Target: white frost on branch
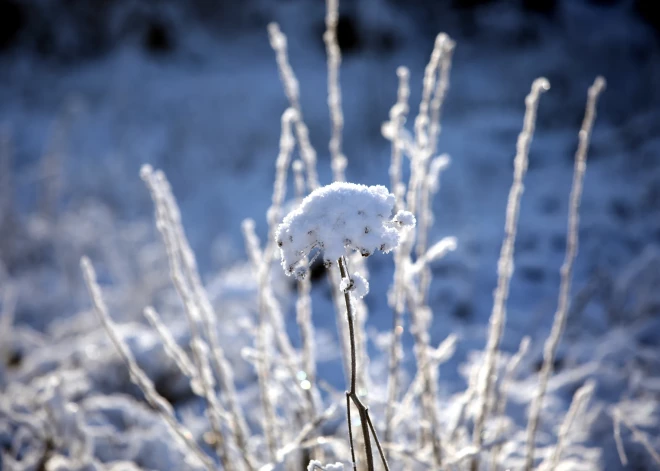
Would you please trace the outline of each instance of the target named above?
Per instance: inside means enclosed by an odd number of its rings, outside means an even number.
[[[340,285],[340,290],[345,293],[346,292],[351,292],[356,298],[360,299],[364,297],[368,294],[369,290],[369,284],[367,280],[357,272],[349,278],[342,278]]]
[[[383,186],[370,186],[341,182],[336,182],[317,189],[306,197],[298,208],[287,215],[277,230],[276,240],[281,251],[282,265],[286,274],[304,278],[307,272],[307,257],[314,249],[323,250],[324,262],[328,266],[351,250],[356,250],[366,257],[378,250],[387,253],[398,246],[400,239],[400,229],[415,226],[415,218],[410,212],[400,211],[391,219],[396,197]]]
[[[307,471],[343,471],[344,467],[342,463],[328,464],[324,465],[319,461],[313,460],[308,464]]]

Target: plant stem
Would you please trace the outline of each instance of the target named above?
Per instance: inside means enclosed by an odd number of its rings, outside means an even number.
[[[362,403],[357,394],[356,389],[356,374],[357,368],[356,353],[355,330],[354,326],[355,310],[349,291],[345,291],[344,295],[347,311],[347,316],[349,331],[349,340],[351,361],[350,390],[346,392],[347,400],[347,415],[351,453],[353,461],[353,469],[357,471],[357,466],[355,462],[355,452],[353,443],[352,428],[350,420],[350,402],[352,401],[358,410],[362,429],[367,462],[368,471],[374,471],[374,466],[371,442],[369,431],[370,427],[375,441],[380,453],[385,469],[389,471],[389,467],[386,460],[376,433],[368,413],[368,408]],[[339,257],[338,262],[342,279],[349,278],[347,263],[344,257]]]
[[[349,392],[347,390],[346,395],[346,400],[347,420],[349,435],[350,448],[351,452],[352,466],[354,471],[357,471],[357,466],[354,447],[352,432],[352,426],[350,408],[350,403],[351,397]]]

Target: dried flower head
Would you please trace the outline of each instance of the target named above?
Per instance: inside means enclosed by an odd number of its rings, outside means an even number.
[[[282,265],[286,274],[302,278],[306,275],[308,257],[312,251],[323,251],[324,263],[328,266],[351,250],[356,250],[366,257],[377,251],[389,252],[398,246],[400,239],[400,229],[415,226],[415,218],[410,212],[400,211],[392,218],[395,198],[384,186],[370,186],[341,182],[336,182],[329,185],[319,188],[306,197],[298,208],[288,214],[278,228],[276,235],[276,242],[281,251]]]

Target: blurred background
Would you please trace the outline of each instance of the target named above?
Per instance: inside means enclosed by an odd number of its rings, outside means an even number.
[[[250,292],[240,225],[243,218],[254,218],[262,242],[266,235],[265,212],[270,203],[282,113],[287,106],[265,26],[276,20],[289,40],[289,57],[300,83],[303,113],[318,155],[321,184],[331,183],[328,143],[330,128],[326,99],[326,59],[323,39],[325,6],[322,0],[0,0],[0,284],[5,290],[3,305],[15,299],[14,325],[46,336],[71,328],[67,320],[89,306],[77,264],[84,253],[95,262],[116,320],[139,320],[145,304],[166,304],[170,286],[163,251],[152,223],[152,205],[138,172],[144,162],[165,170],[181,207],[184,225],[209,290],[220,310]],[[580,243],[567,345],[586,347],[571,357],[574,366],[593,353],[593,343],[620,327],[643,346],[660,346],[660,12],[656,0],[348,0],[341,2],[338,38],[343,55],[341,78],[345,119],[344,142],[349,182],[387,185],[390,147],[379,130],[396,98],[396,67],[406,65],[411,71],[411,115],[417,113],[423,72],[437,33],[446,32],[457,42],[438,149],[452,156],[436,199],[431,242],[449,234],[458,237],[459,250],[436,265],[429,299],[434,310],[433,345],[453,332],[462,338],[456,358],[442,373],[448,394],[464,387],[463,372],[457,367],[485,343],[517,136],[522,126],[524,98],[536,76],[548,77],[552,89],[542,97],[523,200],[504,350],[515,350],[523,334],[533,336],[533,357],[538,358],[552,321],[565,245],[567,205],[578,132],[583,115],[587,89],[598,74],[607,78],[607,89],[600,101],[590,152],[581,215]],[[382,333],[392,325],[386,292],[392,277],[391,256],[371,256],[370,328]],[[336,337],[325,281],[315,283],[315,322]],[[18,365],[33,339],[12,342],[8,358]],[[338,388],[343,383],[336,364],[320,368]],[[615,397],[627,381],[626,377],[605,392]],[[281,277],[282,297],[291,282]]]
[[[290,60],[300,82],[304,115],[319,156],[321,183],[330,183],[325,55],[322,39],[325,7],[321,0],[167,1],[111,0],[1,0],[0,5],[0,124],[2,131],[2,207],[0,255],[4,279],[22,280],[16,319],[42,330],[53,319],[79,307],[78,255],[87,252],[129,281],[145,276],[136,265],[141,246],[153,236],[135,228],[151,218],[151,203],[137,172],[145,161],[166,172],[181,206],[186,229],[204,274],[218,272],[245,258],[239,224],[244,217],[255,218],[260,236],[265,237],[265,211],[269,204],[280,129],[279,117],[287,105],[265,29],[268,22],[277,21],[289,38]],[[338,34],[343,56],[341,75],[345,116],[345,146],[348,180],[367,184],[388,183],[389,145],[379,133],[396,96],[396,66],[405,65],[411,69],[412,113],[417,111],[423,70],[438,32],[445,31],[457,41],[439,148],[453,157],[435,204],[434,238],[454,234],[462,244],[458,253],[436,270],[452,282],[432,290],[444,313],[481,326],[489,311],[516,138],[522,124],[523,100],[534,77],[547,76],[553,89],[542,98],[522,213],[512,305],[529,315],[519,316],[521,333],[552,311],[564,248],[567,202],[573,159],[588,86],[599,73],[607,78],[608,88],[601,101],[591,149],[583,207],[577,287],[601,276],[611,277],[660,241],[660,18],[652,0],[457,0],[435,1],[362,0],[342,2]],[[384,297],[370,301],[380,307]]]

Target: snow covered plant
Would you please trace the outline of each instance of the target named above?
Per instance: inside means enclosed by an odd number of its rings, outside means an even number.
[[[358,410],[362,426],[364,450],[369,471],[374,469],[370,431],[376,444],[385,469],[390,470],[367,407],[358,397],[356,383],[356,371],[355,308],[351,295],[352,291],[359,299],[368,293],[368,282],[357,273],[349,275],[346,259],[349,251],[357,250],[366,258],[378,250],[387,253],[399,246],[401,229],[414,227],[416,220],[411,212],[400,210],[391,218],[397,198],[383,186],[371,186],[342,182],[337,182],[318,188],[304,198],[299,207],[286,216],[276,232],[276,241],[281,251],[282,265],[286,274],[304,280],[309,264],[309,256],[312,251],[317,251],[312,260],[322,251],[326,268],[331,268],[335,259],[338,263],[341,276],[340,290],[344,293],[349,331],[351,363],[350,386],[346,392],[348,428],[352,462],[355,470],[356,457],[351,424],[351,400]]]
[[[277,230],[276,240],[281,252],[282,265],[286,274],[301,279],[306,276],[309,264],[308,257],[312,251],[319,249],[312,261],[323,251],[324,264],[328,267],[352,250],[358,251],[366,258],[379,249],[386,254],[398,246],[400,239],[400,229],[415,226],[415,219],[412,213],[405,211],[398,211],[390,220],[395,204],[395,196],[385,187],[380,185],[374,186],[342,182],[336,182],[317,189],[306,197],[298,208],[287,215]],[[357,286],[364,282],[343,281],[342,286],[346,289]]]
[[[317,460],[312,460],[307,467],[307,471],[344,471],[344,466],[340,463],[331,464],[323,465]]]

